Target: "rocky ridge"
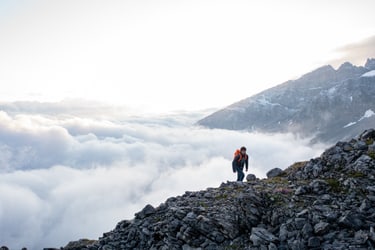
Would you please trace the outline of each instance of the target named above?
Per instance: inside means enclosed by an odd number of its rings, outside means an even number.
[[[149,205],[135,215],[135,219],[120,221],[115,229],[103,235],[98,241],[88,242],[84,240],[69,243],[63,250],[88,249],[92,250],[137,249],[182,249],[186,250],[211,249],[296,249],[375,249],[375,129],[369,129],[350,141],[338,143],[324,152],[321,156],[306,162],[296,163],[283,171],[276,169],[268,173],[269,178],[260,180],[251,175],[247,176],[248,182],[225,182],[219,187],[196,192],[187,192],[181,196],[170,198],[159,206],[155,208]]]

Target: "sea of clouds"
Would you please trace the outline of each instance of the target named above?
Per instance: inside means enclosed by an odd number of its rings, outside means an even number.
[[[65,246],[69,241],[84,238],[98,238],[101,234],[114,228],[116,223],[124,219],[130,219],[148,203],[157,206],[169,197],[182,194],[186,191],[198,190],[218,186],[223,182],[235,180],[236,176],[232,173],[231,164],[234,150],[243,145],[247,146],[250,156],[250,167],[249,172],[263,178],[268,170],[277,167],[284,168],[297,161],[306,160],[319,155],[323,151],[324,145],[310,146],[308,140],[299,139],[290,134],[269,135],[264,134],[210,129],[206,129],[193,124],[205,114],[199,113],[175,113],[167,115],[141,117],[124,115],[119,109],[71,105],[71,110],[68,105],[29,103],[0,104],[0,244],[16,249],[24,248],[33,249]]]

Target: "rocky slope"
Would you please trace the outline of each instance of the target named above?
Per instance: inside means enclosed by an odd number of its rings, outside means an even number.
[[[364,67],[358,67],[346,62],[336,70],[331,66],[325,66],[305,75],[298,79],[289,81],[222,109],[199,121],[198,124],[211,128],[218,128],[234,130],[248,130],[262,132],[290,132],[297,133],[303,136],[312,137],[317,141],[333,143],[339,140],[349,139],[375,123],[375,59],[369,59]]]
[[[296,163],[285,170],[275,169],[269,172],[267,179],[259,180],[249,174],[247,183],[233,182],[224,183],[219,187],[197,192],[187,192],[181,196],[170,198],[159,206],[155,208],[149,205],[135,215],[134,219],[121,221],[113,231],[106,233],[97,241],[84,241],[72,242],[63,250],[89,249],[93,250],[130,249],[183,249],[187,250],[200,249],[348,249],[374,249],[375,242],[375,129],[364,131],[359,137],[346,142],[339,142],[327,150],[319,157],[306,162]]]

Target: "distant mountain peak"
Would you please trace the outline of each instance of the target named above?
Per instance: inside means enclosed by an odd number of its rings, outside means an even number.
[[[331,75],[335,73],[335,69],[330,65],[325,65],[323,66],[318,68],[302,76],[302,78],[309,79],[314,79],[318,76],[326,75]]]
[[[346,68],[351,68],[355,66],[351,63],[349,62],[348,62],[344,62],[339,68],[338,70]]]
[[[341,64],[339,68],[338,67],[337,72],[351,70],[354,68],[355,68],[357,67],[352,64],[353,63],[348,62],[344,62],[346,63]]]
[[[217,128],[233,130],[245,130],[272,133],[278,133],[291,132],[306,137],[314,138],[313,141],[331,142],[348,138],[354,136],[362,130],[375,124],[375,116],[360,121],[351,126],[346,126],[360,119],[367,110],[375,110],[375,77],[373,72],[375,68],[375,59],[368,59],[365,66],[356,66],[349,62],[345,62],[336,70],[330,65],[323,66],[293,81],[289,81],[233,104],[199,121],[198,124],[212,128]]]
[[[365,68],[369,70],[375,70],[375,58],[368,58],[365,65]]]

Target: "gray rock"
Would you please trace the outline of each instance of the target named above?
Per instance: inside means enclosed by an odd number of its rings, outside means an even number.
[[[151,205],[149,204],[145,206],[140,212],[136,214],[136,218],[143,219],[146,217],[151,215],[155,213],[155,208]]]
[[[187,244],[185,244],[182,246],[182,250],[202,250],[202,248],[198,247],[199,248],[192,247]]]
[[[64,248],[64,250],[73,250],[89,248],[91,246],[97,243],[97,241],[95,240],[83,239],[81,239],[77,241],[72,241],[67,244]]]
[[[371,225],[370,230],[370,231],[368,235],[369,239],[373,242],[375,242],[375,234],[374,229]]]
[[[339,218],[339,225],[349,228],[353,228],[353,229],[357,230],[361,229],[364,225],[363,221],[363,217],[360,215],[351,211]]]
[[[282,241],[286,241],[288,237],[289,232],[288,231],[286,224],[285,223],[281,225],[279,235],[279,240]]]
[[[307,209],[303,209],[302,211],[296,214],[296,217],[305,217],[309,214],[309,210]]]
[[[317,248],[315,247],[320,247],[320,239],[317,237],[310,237],[308,240],[308,247]]]
[[[375,186],[367,186],[367,188],[366,188],[371,194],[375,194]]]
[[[303,218],[295,218],[295,221],[294,219],[296,229],[301,230],[303,228],[307,221],[307,219]]]
[[[302,230],[302,234],[305,239],[311,236],[312,235],[314,230],[311,224],[310,223],[306,223],[303,227]]]
[[[349,143],[345,143],[344,147],[343,145],[343,149],[345,152],[349,152],[353,150],[353,148]]]
[[[339,216],[339,214],[337,212],[330,210],[325,212],[324,211],[323,216],[326,218],[327,222],[331,223],[336,222],[336,221]]]
[[[331,195],[327,194],[325,194],[320,197],[320,198],[323,202],[323,203],[331,201],[332,199]]]
[[[360,139],[365,140],[370,139],[374,139],[375,137],[375,129],[370,129],[365,131],[360,135]]]
[[[323,194],[327,193],[330,189],[330,187],[326,181],[322,180],[315,180],[311,182],[309,186],[314,193],[317,194]]]
[[[142,231],[142,233],[148,236],[152,235],[151,234],[151,233],[147,228],[143,228]]]
[[[367,174],[370,172],[369,168],[372,164],[373,160],[370,156],[364,154],[357,159],[353,165],[353,169],[357,172],[364,173],[362,174]]]
[[[329,223],[324,222],[320,222],[314,226],[314,230],[315,234],[320,235],[327,233],[329,229]]]
[[[248,182],[255,181],[256,180],[256,176],[253,174],[248,174],[246,177],[246,179]]]
[[[268,250],[278,250],[278,249],[276,245],[277,244],[275,244],[271,242],[268,247]]]
[[[181,220],[186,216],[187,212],[185,210],[178,208],[174,208],[173,210],[175,214],[176,217]]]
[[[306,249],[305,245],[303,241],[299,239],[296,239],[290,242],[289,243],[290,249],[293,250],[301,250]]]
[[[250,239],[253,243],[254,247],[255,246],[267,245],[272,242],[275,242],[279,239],[265,229],[264,228],[254,227],[251,231]]]
[[[356,243],[360,244],[364,244],[369,238],[369,234],[364,231],[361,230],[356,232],[354,238]]]
[[[361,150],[366,150],[368,149],[368,145],[364,142],[362,141],[357,142],[354,146],[356,148],[354,149]]]
[[[372,207],[370,201],[368,199],[364,199],[361,204],[360,209],[359,207],[360,212],[365,212],[367,211]]]
[[[375,195],[368,195],[366,196],[369,201],[374,202],[375,202]]]
[[[279,168],[274,168],[267,172],[267,174],[266,174],[268,178],[271,178],[276,177],[283,173],[283,170]]]
[[[300,186],[296,189],[295,194],[296,196],[305,194],[309,192],[309,189],[305,186]]]

